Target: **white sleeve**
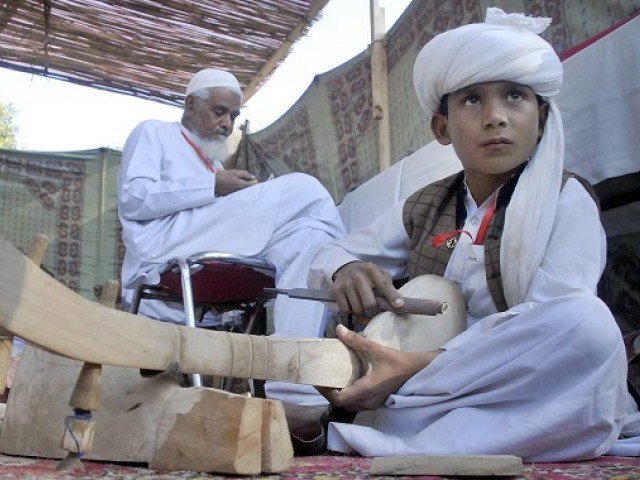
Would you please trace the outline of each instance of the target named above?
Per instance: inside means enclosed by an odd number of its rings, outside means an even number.
[[[124,146],[118,181],[118,204],[121,216],[130,220],[141,221],[163,217],[187,209],[209,204],[215,202],[215,174],[207,174],[199,177],[165,178],[162,169],[162,162],[164,153],[162,143],[155,128],[143,121],[129,136]]]
[[[548,248],[542,263],[534,277],[525,301],[540,303],[571,293],[579,292],[596,293],[597,284],[604,269],[606,261],[606,235],[600,221],[598,209],[593,199],[577,179],[570,178],[566,183],[559,197],[556,216]]]
[[[374,263],[396,278],[406,275],[406,264],[409,246],[409,239],[403,221],[403,212],[404,202],[399,202],[368,226],[355,230],[340,240],[330,242],[322,246],[315,255],[311,263],[308,284],[310,288],[328,288],[332,283],[332,276],[339,268],[348,263],[361,260]]]

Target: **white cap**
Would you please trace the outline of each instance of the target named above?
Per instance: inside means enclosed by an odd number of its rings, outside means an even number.
[[[213,68],[206,68],[198,72],[193,76],[186,89],[186,96],[201,89],[217,87],[227,88],[237,92],[242,99],[242,91],[239,83],[235,76],[229,72]]]

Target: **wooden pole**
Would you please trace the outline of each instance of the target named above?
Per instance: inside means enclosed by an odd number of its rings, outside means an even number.
[[[62,448],[68,452],[67,457],[60,462],[56,469],[69,471],[83,468],[79,458],[92,448],[95,429],[95,421],[92,416],[99,406],[102,371],[102,365],[98,364],[85,362],[77,380],[68,405],[73,408],[73,414],[65,419],[65,428],[61,444]],[[119,286],[119,282],[111,280],[105,283],[100,300],[100,304],[109,308],[115,308]]]
[[[370,0],[371,30],[371,74],[373,118],[377,121],[378,127],[379,163],[380,172],[390,167],[391,163],[390,140],[389,108],[388,79],[385,26],[384,9],[378,6],[378,0]]]

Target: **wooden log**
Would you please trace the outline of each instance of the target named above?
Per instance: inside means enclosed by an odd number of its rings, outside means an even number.
[[[262,466],[262,427],[263,409],[261,400],[206,388],[189,388],[175,391],[166,404],[157,428],[155,450],[149,466],[153,469],[168,470],[191,470],[252,475],[260,473]]]
[[[523,471],[523,463],[521,458],[510,455],[435,455],[433,456],[412,456],[378,457],[374,458],[368,473],[370,475],[391,475],[398,476],[415,475],[480,476],[484,477],[491,476],[520,476]]]
[[[10,369],[11,361],[11,356],[13,345],[13,337],[10,332],[0,326],[0,396],[5,393],[7,385],[7,375]],[[33,264],[39,268],[43,261],[48,245],[50,241],[47,236],[41,234],[37,234],[34,239],[27,255]]]
[[[356,355],[337,340],[311,339],[289,339],[253,336],[189,328],[156,321],[103,307],[81,297],[38,269],[4,239],[0,237],[0,262],[4,266],[0,271],[0,326],[36,344],[62,355],[92,363],[118,365],[165,371],[288,381],[329,387],[342,388],[359,378],[365,369]]]

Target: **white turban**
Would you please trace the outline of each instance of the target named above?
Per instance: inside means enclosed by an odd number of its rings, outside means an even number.
[[[418,55],[414,69],[414,83],[420,104],[430,117],[438,111],[442,96],[474,84],[493,81],[508,81],[531,87],[535,93],[548,100],[559,92],[562,81],[562,64],[550,44],[538,36],[550,23],[551,19],[527,17],[521,14],[507,14],[496,8],[488,8],[485,23],[469,24],[440,34],[427,43]],[[542,138],[519,179],[506,213],[505,224],[501,242],[500,263],[505,299],[509,308],[524,301],[534,275],[542,262],[551,233],[561,184],[564,155],[564,137],[561,116],[554,102],[549,100],[550,108]]]
[[[221,87],[230,89],[238,93],[238,94],[242,99],[242,91],[239,83],[235,76],[229,72],[213,68],[206,68],[198,72],[193,76],[186,89],[185,95],[187,96],[197,91],[207,88]]]

